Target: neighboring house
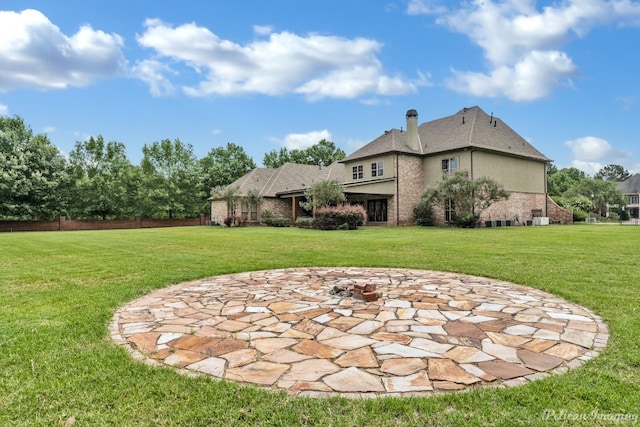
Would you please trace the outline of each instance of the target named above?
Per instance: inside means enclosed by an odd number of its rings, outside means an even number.
[[[624,181],[617,183],[617,188],[623,192],[628,204],[625,209],[629,214],[630,218],[636,219],[640,218],[640,174],[635,174]]]
[[[349,202],[362,204],[368,212],[368,223],[398,225],[415,221],[413,211],[425,189],[438,185],[444,175],[452,175],[457,171],[466,170],[471,178],[489,177],[501,183],[510,196],[508,200],[498,202],[483,212],[481,221],[510,221],[517,217],[522,224],[536,216],[550,217],[551,222],[572,223],[571,213],[557,206],[548,196],[546,190],[546,165],[551,161],[496,117],[488,115],[477,106],[463,109],[453,115],[418,125],[418,113],[410,109],[406,115],[406,129],[391,129],[336,164],[323,168],[312,166],[287,164],[277,169],[256,169],[231,185],[239,188],[243,196],[250,190],[259,191],[263,198],[262,209],[268,209],[279,215],[295,218],[303,213],[298,206],[306,188],[315,183],[327,179],[336,179],[342,182]],[[227,212],[224,201],[212,200],[212,220],[219,222],[219,217]],[[447,209],[436,212],[436,222],[443,225],[452,212]]]

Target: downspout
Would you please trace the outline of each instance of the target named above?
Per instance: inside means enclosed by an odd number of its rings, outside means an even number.
[[[395,169],[396,177],[396,226],[400,225],[399,220],[399,205],[400,207],[399,198],[399,153],[396,153],[396,166],[395,164],[396,171]]]
[[[474,148],[470,148],[470,177],[472,184],[474,180],[473,155],[474,149]],[[473,203],[472,206],[472,214],[475,218],[475,203]],[[472,194],[472,200],[475,200],[475,194]]]
[[[548,197],[547,178],[547,171],[548,163],[545,162],[544,167],[544,184],[545,204],[545,212],[544,216],[548,218]]]

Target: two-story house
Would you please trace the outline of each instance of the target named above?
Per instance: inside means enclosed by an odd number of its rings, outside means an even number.
[[[483,212],[482,220],[509,221],[517,217],[522,224],[536,216],[551,217],[552,222],[571,222],[571,214],[561,209],[546,194],[546,165],[551,161],[499,119],[487,114],[478,107],[465,108],[450,116],[419,124],[417,110],[409,110],[406,114],[406,129],[391,129],[339,162],[328,167],[305,166],[306,179],[292,179],[286,170],[291,164],[271,171],[273,179],[287,180],[288,185],[278,191],[266,191],[264,186],[260,191],[262,195],[280,202],[269,201],[267,206],[279,206],[278,212],[283,212],[289,205],[289,216],[294,220],[300,213],[297,203],[309,186],[329,176],[342,182],[349,202],[362,204],[368,212],[368,223],[395,225],[414,222],[413,211],[425,190],[438,184],[444,175],[451,175],[460,170],[468,171],[470,178],[489,177],[501,183],[510,196],[507,200],[496,203]],[[449,213],[446,209],[436,213],[438,223],[444,224]],[[212,215],[216,206],[216,213],[221,211],[220,201],[212,201]],[[241,187],[249,179],[245,176],[231,186]]]
[[[636,219],[640,218],[640,174],[634,174],[625,181],[617,183],[617,187],[623,192],[627,201],[626,209],[630,217]]]

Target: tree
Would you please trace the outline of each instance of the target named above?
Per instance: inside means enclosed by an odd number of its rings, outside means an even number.
[[[226,147],[218,147],[213,149],[204,157],[199,161],[203,183],[202,189],[206,194],[210,193],[212,188],[220,186],[225,186],[230,184],[247,173],[256,168],[256,166],[252,158],[247,154],[243,148],[233,143],[227,143]]]
[[[570,168],[565,168],[558,170],[554,168],[555,172],[551,173],[551,167],[549,170],[547,180],[548,194],[553,197],[562,197],[567,190],[574,187],[584,180],[588,179],[587,175],[582,171],[576,168],[572,167]]]
[[[198,160],[193,153],[193,147],[188,144],[184,144],[178,139],[172,141],[165,139],[161,141],[143,146],[143,158],[141,164],[143,173],[145,197],[143,201],[143,207],[145,214],[154,217],[165,216],[169,218],[180,217],[193,217],[201,213],[203,201],[206,197],[199,178]]]
[[[70,154],[70,169],[74,184],[74,190],[71,202],[71,211],[74,217],[85,219],[115,219],[128,218],[138,215],[139,179],[135,178],[140,174],[127,158],[125,147],[123,143],[113,141],[106,143],[103,137],[100,135],[83,142],[76,142],[75,147]]]
[[[565,193],[566,197],[590,201],[588,212],[594,212],[604,216],[607,210],[607,206],[612,205],[624,206],[626,202],[624,195],[617,187],[615,181],[607,181],[595,179],[587,179]]]
[[[481,212],[495,202],[508,198],[508,194],[498,182],[486,177],[475,180],[471,180],[467,171],[458,171],[452,176],[444,176],[438,187],[427,190],[423,195],[423,199],[442,208],[453,207],[453,211],[450,222],[458,226],[471,227],[477,226]]]
[[[600,169],[595,175],[594,178],[603,180],[608,181],[620,182],[624,181],[632,175],[626,169],[619,165],[610,164]]]
[[[0,117],[0,219],[17,220],[52,219],[64,214],[66,210],[66,187],[68,183],[66,168],[66,161],[57,148],[52,145],[45,134],[34,135],[32,131],[18,115],[13,117]]]
[[[305,191],[306,201],[300,202],[300,206],[307,211],[312,211],[316,208],[331,206],[337,206],[345,202],[346,200],[342,184],[336,180],[327,180],[315,184]]]
[[[263,161],[264,167],[272,168],[276,168],[281,166],[286,163],[293,163],[326,166],[344,158],[347,154],[341,149],[337,148],[333,142],[324,139],[306,149],[294,149],[290,151],[283,147],[279,151],[273,150],[265,154]]]
[[[227,217],[223,220],[227,226],[230,226],[236,222],[236,214],[238,205],[240,198],[239,187],[230,186],[222,186],[214,187],[211,191],[212,197],[219,200],[224,200],[227,205]]]

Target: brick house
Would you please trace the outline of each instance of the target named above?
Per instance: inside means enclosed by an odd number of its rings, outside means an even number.
[[[510,221],[517,217],[522,224],[534,217],[549,217],[551,222],[572,223],[572,215],[555,204],[546,193],[546,165],[551,161],[498,118],[490,116],[478,107],[464,108],[453,115],[418,125],[418,114],[414,109],[406,112],[406,129],[391,129],[339,162],[323,168],[315,166],[287,164],[277,169],[256,169],[230,185],[240,188],[240,195],[246,195],[248,190],[258,191],[263,198],[260,209],[268,209],[273,212],[293,219],[302,214],[298,203],[304,195],[304,190],[314,183],[327,179],[336,179],[343,183],[348,200],[363,205],[368,213],[368,223],[392,225],[411,223],[415,220],[413,210],[426,188],[435,186],[441,181],[443,174],[452,174],[460,170],[468,171],[470,178],[489,177],[501,183],[510,196],[507,200],[496,203],[482,213],[481,221]],[[226,213],[226,204],[219,200],[212,200],[212,220],[219,221],[219,217]],[[436,223],[445,224],[448,211],[436,211]],[[259,221],[259,213],[257,208],[254,217]]]

